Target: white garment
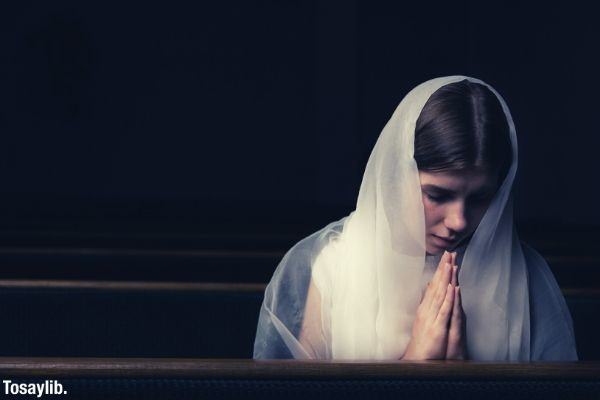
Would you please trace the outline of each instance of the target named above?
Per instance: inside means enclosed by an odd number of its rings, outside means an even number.
[[[577,360],[571,317],[563,297],[545,261],[531,249],[521,244],[514,229],[511,190],[518,164],[516,131],[508,108],[499,94],[480,80],[459,76],[451,76],[428,81],[416,87],[404,98],[381,133],[368,161],[355,210],[349,216],[331,224],[296,244],[283,258],[266,290],[258,325],[254,351],[254,358],[312,358],[366,360],[398,359],[403,355],[410,338],[413,322],[424,288],[437,266],[435,257],[426,257],[424,215],[418,171],[414,157],[414,132],[417,118],[430,95],[444,85],[466,79],[489,87],[501,102],[510,130],[513,158],[507,175],[470,240],[459,253],[458,264],[463,308],[467,318],[466,335],[469,358],[476,360]],[[320,294],[319,314],[304,314],[311,277]],[[310,341],[308,346],[298,340],[305,316],[309,323]]]

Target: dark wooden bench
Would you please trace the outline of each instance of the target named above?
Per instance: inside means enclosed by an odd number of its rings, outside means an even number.
[[[128,282],[4,280],[0,282],[0,314],[3,322],[0,331],[0,354],[6,356],[144,357],[247,358],[251,358],[258,315],[263,296],[264,284],[255,284]],[[600,306],[600,290],[565,289],[564,293],[573,316],[580,358],[584,360],[600,360],[600,324],[597,317]]]
[[[322,226],[314,221],[303,224],[279,224],[282,226],[236,226],[235,230],[222,223],[211,227],[204,224],[188,228],[188,232],[169,232],[146,220],[143,226],[135,226],[123,231],[116,230],[117,225],[110,225],[95,230],[85,224],[78,230],[70,231],[65,228],[49,231],[31,229],[19,231],[0,231],[0,279],[91,280],[112,280],[147,281],[268,283],[277,265],[287,250],[299,240]],[[594,249],[599,240],[598,229],[582,228],[550,227],[538,222],[521,227],[521,237],[539,251],[547,260],[561,287],[600,289],[600,258]]]
[[[203,357],[240,358],[251,357],[259,310],[262,301],[264,285],[187,283],[62,281],[0,281],[0,314],[3,322],[0,331],[0,354],[5,356],[146,357]]]
[[[42,383],[47,380],[58,382],[67,393],[63,398],[74,399],[280,399],[459,399],[509,399],[513,400],[594,399],[600,398],[600,364],[595,362],[506,364],[448,361],[377,363],[351,362],[305,362],[293,360],[277,361],[184,359],[89,359],[7,358],[0,358],[0,376],[14,383]]]
[[[0,279],[92,280],[137,280],[154,281],[267,283],[286,251],[279,249],[256,250],[250,249],[187,249],[183,250],[136,248],[138,249],[46,247],[6,248],[0,247]],[[550,255],[546,257],[559,284],[564,287],[593,288],[600,288],[600,256]]]

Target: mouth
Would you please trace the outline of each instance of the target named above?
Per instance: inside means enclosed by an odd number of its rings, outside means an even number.
[[[451,238],[453,239],[448,238],[440,237],[436,235],[432,234],[432,236],[435,240],[437,245],[443,247],[450,247],[456,243],[456,238]]]

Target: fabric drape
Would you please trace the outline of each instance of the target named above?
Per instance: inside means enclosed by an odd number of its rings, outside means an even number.
[[[254,359],[275,358],[361,360],[389,360],[401,358],[410,339],[412,324],[426,284],[440,258],[426,255],[424,211],[417,166],[414,157],[414,137],[416,121],[429,97],[442,86],[465,79],[488,86],[499,99],[508,122],[512,147],[512,165],[468,244],[458,250],[459,278],[463,307],[467,319],[466,334],[469,359],[505,361],[553,360],[577,360],[571,317],[559,288],[544,259],[532,249],[520,241],[514,227],[512,189],[518,163],[517,138],[511,114],[504,100],[492,87],[477,79],[461,76],[450,76],[430,80],[416,87],[405,96],[382,131],[369,158],[362,181],[355,210],[348,216],[327,226],[296,244],[281,260],[266,290],[260,313],[254,349]],[[306,306],[310,287],[317,293],[318,303]]]

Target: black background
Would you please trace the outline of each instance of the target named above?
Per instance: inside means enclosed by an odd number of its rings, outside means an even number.
[[[461,74],[477,77],[493,85],[504,96],[513,114],[520,146],[518,178],[515,189],[517,222],[532,229],[583,230],[593,235],[600,224],[597,154],[600,147],[597,119],[600,62],[597,46],[600,30],[594,11],[583,2],[441,2],[312,1],[124,2],[58,0],[3,3],[0,12],[0,228],[7,232],[53,230],[192,232],[223,230],[231,232],[309,232],[345,215],[353,209],[366,161],[379,133],[402,97],[418,83],[437,76]]]

